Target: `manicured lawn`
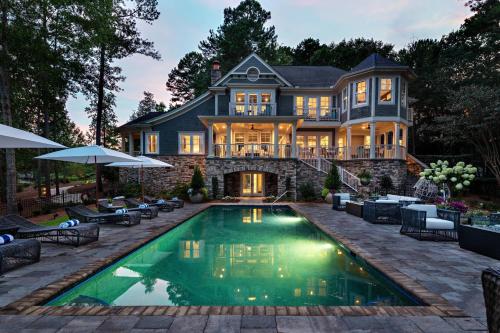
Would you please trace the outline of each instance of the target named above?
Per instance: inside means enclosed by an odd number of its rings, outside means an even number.
[[[60,216],[55,219],[53,219],[45,221],[38,223],[39,225],[46,226],[57,226],[61,223],[69,219],[70,218],[66,215],[61,215],[63,216]]]

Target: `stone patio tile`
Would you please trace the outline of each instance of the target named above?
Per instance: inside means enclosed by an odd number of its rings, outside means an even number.
[[[275,333],[279,332],[274,328],[275,329],[270,328],[264,329],[257,329],[249,328],[251,329],[242,328],[240,332],[243,333]]]
[[[104,316],[79,316],[81,317],[76,317],[70,321],[63,327],[57,333],[85,333],[96,329],[108,318]]]
[[[168,329],[133,329],[127,332],[131,333],[168,333]]]
[[[484,324],[473,318],[447,317],[449,318],[443,318],[444,320],[454,327],[455,327],[462,330],[469,331],[487,331],[487,327]]]
[[[271,316],[261,316],[247,315],[243,315],[242,318],[241,324],[241,328],[253,328],[257,329],[268,328],[276,328],[276,322],[275,317]]]
[[[72,320],[75,317],[69,316],[42,316],[35,321],[29,324],[29,329],[42,330],[46,329],[47,330],[59,330]]]
[[[37,316],[25,316],[5,315],[1,315],[0,318],[0,332],[7,332],[7,328],[11,331],[17,331],[22,329],[26,327],[39,318],[41,317]]]
[[[241,316],[237,315],[225,315],[221,316],[209,316],[207,324],[204,333],[239,333],[241,325]]]
[[[112,316],[114,317],[109,317],[97,328],[96,332],[115,332],[124,331],[132,329],[139,320],[139,317],[135,316]]]
[[[347,330],[348,328],[346,324],[341,317],[327,316],[309,316],[310,323],[314,333],[322,333],[337,332],[343,330]]]
[[[203,332],[207,322],[209,316],[194,315],[196,316],[184,316],[176,317],[173,322],[168,332],[171,333],[192,333]]]
[[[141,316],[139,320],[135,325],[134,328],[137,329],[168,329],[171,325],[174,320],[174,317],[168,316]]]
[[[383,329],[384,325],[380,319],[376,316],[346,316],[342,317],[343,321],[347,324],[348,328],[353,329]]]
[[[313,333],[313,327],[312,327],[308,317],[304,316],[276,316],[276,320],[278,332],[283,333]]]
[[[378,319],[384,329],[392,330],[392,331],[400,333],[421,333],[423,332],[416,324],[411,321],[409,321],[407,317],[401,316],[394,316],[390,317],[379,317]]]
[[[413,322],[423,331],[427,333],[456,333],[462,331],[452,326],[440,317],[436,316],[431,316],[413,317],[406,317]]]

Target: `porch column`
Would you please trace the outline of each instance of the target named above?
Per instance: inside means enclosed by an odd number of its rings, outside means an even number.
[[[370,125],[370,159],[375,159],[376,157],[376,123],[374,122],[373,121]]]
[[[129,148],[128,146],[129,153],[130,155],[134,155],[133,154],[134,141],[132,133],[129,133]]]
[[[394,133],[393,137],[395,149],[395,157],[396,159],[400,159],[401,158],[400,147],[400,126],[399,122],[396,122],[394,125]]]
[[[213,141],[213,124],[214,123],[210,122],[208,124],[208,157],[212,157],[214,156]]]
[[[140,132],[140,155],[143,155],[144,153],[144,132],[142,129]]]
[[[296,139],[296,126],[297,126],[295,122],[293,123],[292,124],[292,139],[291,156],[292,158],[296,158],[297,157],[296,152],[296,144],[297,146]]]
[[[351,158],[351,126],[348,126],[346,129],[346,160],[350,160]]]
[[[279,125],[278,123],[274,123],[274,158],[279,158]]]
[[[226,157],[229,158],[231,157],[231,124],[232,123],[228,122],[226,124]]]

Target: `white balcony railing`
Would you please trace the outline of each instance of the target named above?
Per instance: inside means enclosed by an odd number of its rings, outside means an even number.
[[[274,144],[264,143],[259,144],[233,144],[229,145],[230,149],[229,157],[234,158],[275,158],[275,153]],[[227,151],[227,144],[214,144],[214,157],[224,158],[228,156]],[[291,158],[291,145],[287,145],[279,144],[278,149],[277,158]]]
[[[311,121],[339,121],[339,113],[337,108],[333,107],[305,108],[295,107],[294,114],[302,117],[306,120]]]
[[[230,115],[239,116],[272,116],[276,115],[276,103],[230,103]]]

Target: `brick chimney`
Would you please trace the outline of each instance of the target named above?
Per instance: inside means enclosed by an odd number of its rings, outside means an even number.
[[[214,60],[212,64],[211,73],[211,84],[213,84],[218,81],[221,77],[220,63],[218,60]]]

